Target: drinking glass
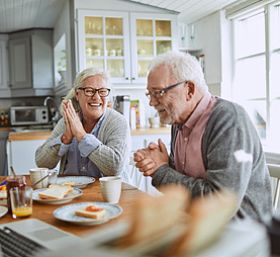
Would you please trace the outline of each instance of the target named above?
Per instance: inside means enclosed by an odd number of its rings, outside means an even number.
[[[24,188],[26,185],[26,180],[25,176],[18,175],[16,176],[11,176],[7,177],[7,183],[6,187],[7,193],[7,205],[9,213],[12,213],[11,206],[10,195],[9,193],[10,189],[15,188]]]
[[[19,187],[11,188],[9,192],[10,193],[10,197],[12,213],[12,217],[15,219],[30,216],[32,213],[32,194],[33,190],[31,186],[27,186],[23,187]]]

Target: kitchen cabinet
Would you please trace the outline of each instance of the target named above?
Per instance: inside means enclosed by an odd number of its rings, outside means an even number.
[[[78,10],[78,41],[79,70],[89,67],[93,67],[110,71],[112,82],[120,84],[139,83],[144,83],[146,80],[146,75],[149,63],[155,56],[177,48],[177,24],[176,22],[177,16],[172,14],[160,14],[128,12],[119,12],[91,10]]]
[[[164,142],[169,151],[170,147],[171,133],[170,128],[154,128],[152,129],[140,129],[132,130],[131,135],[131,148],[132,152],[133,152],[139,149],[147,147],[150,142],[154,142],[157,143],[159,138]]]
[[[51,133],[50,131],[33,131],[29,132],[10,132],[8,138],[7,147],[7,151],[8,167],[13,166],[13,167],[17,174],[29,174],[29,169],[36,167],[35,158],[35,153],[37,148],[44,143]]]
[[[12,96],[40,96],[53,94],[53,64],[52,41],[52,30],[46,29],[36,29],[32,30],[14,33],[10,34],[9,39],[10,84]]]
[[[35,158],[35,152],[37,148],[45,142],[45,140],[21,140],[19,141],[9,141],[7,145],[8,161],[8,167],[13,166],[13,167],[17,174],[21,175],[22,174],[29,174],[29,169],[32,168],[36,167]]]
[[[177,29],[176,16],[172,15],[162,14],[158,14],[154,15],[143,13],[131,13],[130,18],[131,16],[131,63],[132,71],[131,69],[132,78],[141,83],[146,83],[146,76],[150,62],[156,56],[178,48],[177,35]]]
[[[164,142],[166,146],[168,151],[170,150],[170,141],[171,139],[170,128],[156,128],[152,129],[137,129],[131,131],[131,140],[132,144],[131,147],[132,153],[128,169],[126,182],[131,184],[139,189],[152,195],[157,195],[158,193],[157,189],[151,185],[151,177],[145,177],[138,169],[135,165],[133,159],[133,152],[139,149],[147,147],[150,142],[157,142],[159,138]]]
[[[6,145],[8,137],[9,131],[8,127],[7,129],[1,129],[0,132],[0,175],[3,176],[8,174],[7,161]]]
[[[8,39],[8,35],[0,35],[0,93],[1,97],[10,97],[10,90],[8,84],[8,56],[7,51]]]

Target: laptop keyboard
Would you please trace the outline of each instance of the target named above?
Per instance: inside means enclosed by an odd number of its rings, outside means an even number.
[[[0,243],[3,257],[29,257],[33,255],[38,251],[41,250],[46,249],[46,248],[34,241],[26,237],[7,227],[3,227],[5,228],[0,229]]]

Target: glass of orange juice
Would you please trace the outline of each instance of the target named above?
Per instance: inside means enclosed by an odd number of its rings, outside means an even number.
[[[10,193],[10,197],[12,212],[12,217],[15,219],[30,216],[32,213],[32,194],[33,190],[30,186],[27,186],[23,187],[19,187],[11,188],[9,192]]]

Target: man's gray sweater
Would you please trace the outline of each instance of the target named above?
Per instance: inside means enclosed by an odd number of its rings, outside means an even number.
[[[196,178],[180,173],[174,169],[174,149],[177,133],[179,128],[175,125],[172,126],[170,162],[169,165],[164,165],[159,168],[154,175],[152,180],[152,184],[157,187],[161,185],[173,183],[184,185],[189,189],[193,197],[202,196],[209,193],[223,188],[227,188],[236,193],[238,200],[238,209],[235,216],[240,218],[251,217],[262,222],[268,221],[272,213],[272,202],[270,178],[266,165],[265,158],[261,143],[257,132],[244,109],[240,106],[236,104],[219,98],[213,109],[208,121],[203,135],[201,148],[204,165],[206,169],[206,178]]]

